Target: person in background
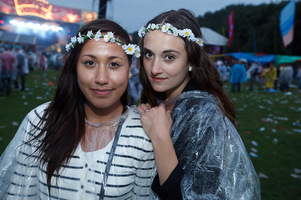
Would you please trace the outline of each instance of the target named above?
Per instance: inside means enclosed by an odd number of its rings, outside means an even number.
[[[273,89],[274,85],[274,83],[275,79],[276,81],[277,76],[277,72],[273,63],[268,63],[267,68],[263,70],[263,75],[265,78],[265,82],[266,92],[272,91],[270,90]]]
[[[15,66],[17,62],[15,57],[13,53],[11,52],[7,46],[6,47],[5,45],[4,50],[1,54],[0,52],[0,59],[2,66],[1,74],[2,88],[0,85],[0,93],[4,93],[4,88],[6,91],[6,95],[9,95],[11,91],[11,85],[13,73],[14,67]]]
[[[34,70],[34,53],[29,49],[27,49],[26,54],[26,55],[28,62],[28,68],[29,72],[35,71]]]
[[[140,98],[142,87],[142,86],[139,79],[139,66],[137,65],[137,61],[136,58],[133,62],[131,69],[131,73],[132,77],[129,81],[129,94],[131,98],[130,99],[130,105],[135,105],[138,101]]]
[[[38,65],[38,69],[39,71],[43,71],[43,72],[48,69],[48,60],[45,52],[41,52],[39,56],[37,61]]]
[[[279,85],[279,81],[280,71],[281,65],[278,65],[276,68],[276,78],[274,82],[274,90],[276,91],[277,90],[279,86],[277,85]]]
[[[257,62],[254,61],[254,63],[253,61],[250,67],[247,71],[247,76],[249,80],[249,91],[253,91],[254,87],[254,83],[256,82],[256,77],[258,74],[258,67],[259,67],[257,63]]]
[[[141,105],[137,108],[141,114],[141,120],[143,128],[153,144],[157,173],[152,185],[152,189],[160,199],[260,199],[260,185],[258,177],[238,132],[235,128],[235,109],[230,99],[223,89],[219,74],[206,53],[202,48],[204,44],[200,27],[194,15],[186,9],[176,10],[172,10],[162,13],[149,21],[146,26],[141,28],[138,33],[140,37],[140,47],[142,54],[140,61],[140,78],[143,88],[141,95]]]
[[[279,82],[280,86],[279,87],[281,91],[287,91],[289,88],[289,86],[291,82],[293,79],[293,69],[291,65],[289,64],[284,64],[279,76]]]
[[[19,89],[19,85],[18,80],[20,77],[21,81],[21,91],[24,91],[25,89],[25,77],[27,72],[28,74],[28,60],[25,54],[20,47],[16,47],[16,58],[17,62],[16,73],[16,77],[14,81],[14,83],[15,89]]]
[[[138,46],[130,43],[130,39],[126,31],[114,22],[103,18],[92,21],[82,27],[66,46],[67,51],[65,62],[60,75],[55,96],[53,100],[35,108],[25,117],[14,138],[6,149],[0,159],[0,199],[71,199],[75,200],[94,199],[150,199],[151,192],[150,187],[155,165],[152,143],[143,130],[140,120],[140,115],[135,106],[127,107],[127,90],[128,78],[131,78],[130,69],[133,56],[140,57],[140,51]]]
[[[230,74],[231,72],[230,81],[232,85],[232,89],[230,90],[235,93],[237,88],[237,92],[241,92],[241,83],[245,82],[247,80],[246,71],[245,66],[244,68],[243,60],[239,60],[234,62],[236,63],[231,67]]]
[[[225,64],[224,65],[223,61],[219,60],[218,62],[217,60],[218,70],[218,71],[220,75],[222,82],[225,82],[226,80],[226,76],[227,68]]]
[[[297,70],[296,76],[297,80],[297,81],[298,86],[297,84],[298,92],[301,92],[301,66],[299,66]]]

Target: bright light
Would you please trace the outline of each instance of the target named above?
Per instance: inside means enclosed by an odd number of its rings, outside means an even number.
[[[19,21],[15,20],[10,20],[9,23],[15,26],[19,27],[32,29],[36,31],[51,31],[55,32],[62,31],[63,29],[63,28],[59,26],[43,24],[28,22]]]

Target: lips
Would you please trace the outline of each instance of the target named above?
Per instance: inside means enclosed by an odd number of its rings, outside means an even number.
[[[93,93],[98,96],[107,96],[111,94],[113,90],[114,89],[92,89]]]
[[[165,80],[166,80],[166,78],[158,77],[152,77],[154,76],[151,77],[153,81],[159,83]]]

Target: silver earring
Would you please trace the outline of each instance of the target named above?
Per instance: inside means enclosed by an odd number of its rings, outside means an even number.
[[[189,68],[189,72],[191,72],[193,68],[192,67],[191,65]]]
[[[131,72],[129,75],[130,79],[132,76]]]

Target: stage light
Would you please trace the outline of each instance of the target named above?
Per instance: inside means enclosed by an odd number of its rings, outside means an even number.
[[[15,20],[10,20],[9,23],[15,26],[19,27],[32,29],[36,31],[36,30],[43,31],[49,31],[58,32],[63,30],[63,28],[59,26],[53,25],[42,24],[30,22],[19,21]]]

